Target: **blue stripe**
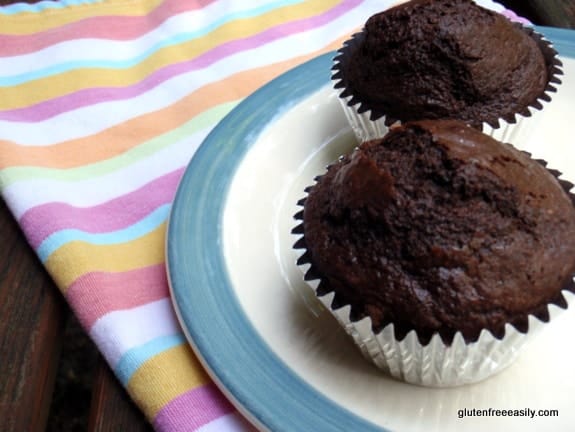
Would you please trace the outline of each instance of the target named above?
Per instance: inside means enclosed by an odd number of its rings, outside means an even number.
[[[573,30],[560,28],[548,27],[535,26],[536,30],[544,35],[547,39],[553,43],[553,45],[562,56],[566,57],[575,58],[575,33]]]
[[[51,0],[46,0],[34,4],[20,3],[12,4],[0,7],[0,15],[15,15],[24,12],[40,12],[51,9],[62,9],[67,7],[88,4],[100,3],[104,0],[61,0],[57,1]]]
[[[159,207],[138,222],[123,229],[111,232],[101,233],[92,233],[76,229],[66,229],[53,233],[44,240],[37,249],[37,255],[44,264],[50,255],[65,244],[74,241],[81,241],[97,245],[114,244],[125,243],[140,237],[152,231],[166,221],[169,215],[171,204],[166,204]]]
[[[191,40],[203,37],[220,27],[232,21],[250,18],[263,14],[271,10],[303,2],[303,0],[280,0],[280,1],[262,6],[249,10],[237,12],[229,15],[224,16],[203,28],[196,31],[183,33],[169,38],[163,39],[140,55],[131,59],[119,60],[112,61],[99,59],[67,62],[28,72],[21,74],[10,76],[0,77],[0,87],[7,87],[19,85],[26,82],[40,79],[74,70],[88,68],[117,69],[128,69],[142,62],[161,49],[171,46],[187,42]]]
[[[143,345],[127,351],[121,358],[114,368],[115,373],[123,385],[126,386],[132,376],[141,366],[145,362],[154,356],[162,352],[177,346],[187,344],[185,337],[181,334],[176,335],[164,336],[155,339]]]
[[[299,376],[274,352],[257,331],[241,306],[229,275],[223,249],[223,214],[228,192],[236,170],[251,147],[271,122],[313,93],[330,83],[330,70],[334,53],[330,52],[287,72],[261,88],[243,101],[215,127],[196,152],[184,174],[176,194],[168,228],[167,265],[172,297],[182,325],[190,336],[195,351],[230,395],[266,430],[313,431],[344,431],[381,432],[385,430],[352,413],[317,390]]]

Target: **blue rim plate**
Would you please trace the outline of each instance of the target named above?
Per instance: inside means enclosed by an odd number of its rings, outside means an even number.
[[[340,405],[305,381],[286,364],[269,346],[254,327],[237,297],[228,269],[223,249],[224,212],[229,191],[235,173],[259,135],[282,115],[329,83],[333,53],[328,53],[312,60],[280,76],[244,100],[214,128],[193,157],[181,181],[172,207],[167,234],[166,258],[171,292],[175,308],[187,338],[201,361],[220,388],[245,415],[260,428],[276,431],[358,431],[385,430]],[[575,58],[575,32],[561,29],[537,27],[552,42],[563,57]]]

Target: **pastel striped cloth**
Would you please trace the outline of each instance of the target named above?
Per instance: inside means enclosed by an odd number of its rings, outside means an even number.
[[[396,2],[383,0],[62,0],[58,2],[44,1],[33,5],[17,4],[0,8],[0,191],[29,241],[82,323],[134,400],[158,431],[235,431],[251,429],[210,380],[187,345],[171,306],[164,265],[164,244],[167,218],[178,182],[190,158],[212,127],[242,99],[266,82],[290,68],[336,47],[372,14]],[[487,1],[481,2],[502,12],[504,8]]]

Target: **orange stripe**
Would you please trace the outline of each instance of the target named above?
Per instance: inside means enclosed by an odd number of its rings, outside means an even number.
[[[71,168],[93,163],[115,157],[146,141],[180,126],[194,116],[216,105],[245,97],[270,80],[292,67],[340,45],[344,37],[316,52],[272,65],[235,74],[225,80],[225,88],[235,89],[235,93],[221,92],[223,82],[212,83],[201,88],[174,104],[160,111],[149,113],[117,125],[91,136],[67,141],[49,146],[38,147],[34,146],[22,146],[10,141],[0,141],[0,169],[21,165],[56,168]]]

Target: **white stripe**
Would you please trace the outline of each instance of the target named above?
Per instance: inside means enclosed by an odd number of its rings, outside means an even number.
[[[256,432],[257,429],[249,424],[246,420],[237,413],[232,413],[220,417],[202,426],[195,431],[198,432],[242,432],[240,431],[249,432]]]
[[[93,61],[97,62],[100,54],[102,61],[122,61],[134,59],[147,53],[150,47],[172,35],[184,35],[202,31],[208,22],[218,22],[223,18],[226,23],[226,17],[233,17],[239,14],[245,14],[249,16],[265,12],[260,8],[277,3],[284,4],[298,3],[303,0],[278,0],[274,1],[264,0],[251,0],[250,2],[230,1],[219,1],[199,10],[184,12],[171,17],[149,32],[135,39],[123,41],[100,39],[83,39],[66,41],[54,46],[50,46],[36,52],[17,56],[0,58],[0,71],[4,71],[2,76],[14,76],[36,70],[40,64],[43,69],[74,61]],[[374,13],[392,5],[398,1],[379,1],[376,10],[372,10],[369,5],[361,5],[364,21],[368,14]],[[475,0],[479,5],[501,12],[504,8],[500,4],[496,4],[489,0]],[[249,8],[244,7],[249,4]]]
[[[253,0],[249,2],[231,1],[221,1],[215,2],[202,9],[183,12],[171,17],[156,27],[151,24],[152,30],[135,39],[127,40],[112,40],[91,38],[68,40],[32,53],[9,57],[0,58],[0,77],[12,77],[40,69],[46,69],[72,62],[112,62],[132,60],[148,53],[150,48],[174,36],[178,37],[188,35],[201,37],[214,28],[207,27],[207,23],[226,23],[229,17],[257,14],[259,9],[266,4],[292,2],[298,2],[302,0],[290,0],[260,1],[255,4]]]
[[[26,211],[36,206],[52,202],[64,202],[73,206],[82,207],[88,207],[100,204],[138,189],[155,179],[185,166],[195,151],[198,145],[207,134],[209,130],[203,130],[170,145],[146,158],[121,169],[96,178],[90,178],[75,182],[70,182],[51,179],[29,179],[13,183],[3,190],[4,198],[18,220]]]
[[[111,312],[98,319],[88,332],[112,367],[115,367],[124,354],[131,349],[142,345],[156,338],[180,333],[181,329],[174,314],[170,299],[166,298],[131,309]]]
[[[477,4],[483,7],[500,13],[505,9],[501,4],[493,2],[492,0],[474,0]]]
[[[335,39],[350,33],[360,25],[368,14],[378,10],[380,6],[376,0],[371,0],[362,7],[356,9],[325,26],[309,31],[280,39],[253,50],[242,52],[226,58],[206,70],[195,71],[175,77],[144,94],[129,100],[107,102],[75,110],[41,122],[35,123],[33,127],[16,122],[0,121],[0,138],[7,140],[17,142],[23,145],[42,146],[90,135],[143,114],[162,109],[207,84],[219,81],[239,72],[283,61],[319,50]]]

